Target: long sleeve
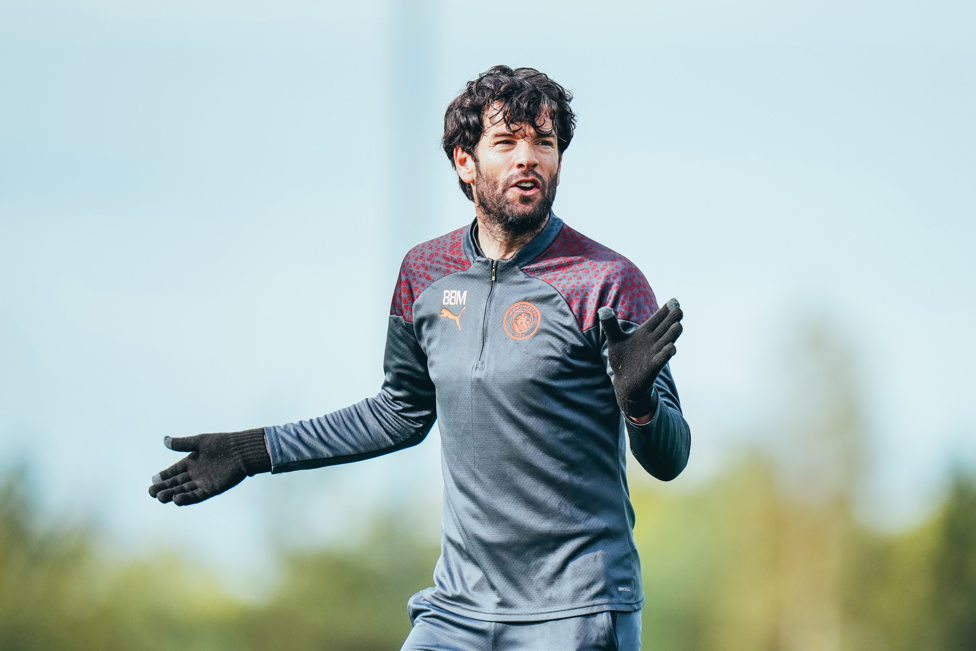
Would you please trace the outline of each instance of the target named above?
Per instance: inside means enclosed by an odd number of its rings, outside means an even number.
[[[323,416],[290,424],[265,428],[272,461],[272,472],[277,473],[353,462],[382,455],[415,445],[426,437],[436,418],[435,390],[427,370],[427,358],[416,341],[412,323],[397,315],[390,315],[384,361],[385,378],[381,389],[376,396]]]
[[[630,440],[631,452],[644,469],[653,476],[663,481],[670,481],[679,475],[687,465],[690,453],[691,439],[690,429],[682,414],[676,388],[668,364],[659,374],[655,382],[655,389],[658,394],[658,404],[655,414],[648,423],[641,425],[636,424],[624,417]]]
[[[669,481],[677,477],[687,465],[690,456],[691,438],[690,428],[683,416],[676,387],[668,363],[660,372],[654,384],[659,399],[655,414],[648,423],[641,425],[635,424],[621,414],[627,430],[633,455],[645,470],[654,477],[663,481]],[[602,354],[609,375],[613,380],[613,372],[609,363],[606,337],[601,331]],[[628,333],[636,329],[639,325],[626,321],[620,321],[621,328]]]

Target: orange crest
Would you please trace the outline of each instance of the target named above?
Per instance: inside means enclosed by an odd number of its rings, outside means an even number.
[[[519,302],[512,305],[505,313],[503,323],[506,334],[514,340],[524,340],[533,336],[537,331],[541,322],[541,314],[539,310],[534,304],[527,302]]]

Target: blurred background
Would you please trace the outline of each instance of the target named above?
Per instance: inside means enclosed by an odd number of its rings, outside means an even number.
[[[693,433],[692,463],[678,480],[663,485],[630,464],[645,582],[644,649],[731,650],[976,649],[976,345],[976,185],[976,4],[959,0],[867,0],[564,2],[501,6],[446,0],[333,2],[0,0],[0,649],[398,649],[409,628],[406,597],[429,584],[437,553],[441,482],[437,428],[421,446],[360,464],[249,480],[222,497],[184,510],[148,498],[149,477],[180,457],[162,447],[162,438],[291,422],[341,408],[379,390],[387,312],[400,259],[410,246],[465,224],[474,216],[438,143],[444,108],[469,79],[496,63],[540,68],[574,92],[580,127],[565,159],[555,210],[568,224],[636,261],[661,299],[680,298],[686,328],[672,367]]]

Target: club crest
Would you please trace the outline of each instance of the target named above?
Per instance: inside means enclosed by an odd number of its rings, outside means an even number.
[[[506,334],[512,339],[521,341],[532,337],[537,331],[541,322],[541,313],[536,306],[528,302],[519,302],[512,305],[505,313],[503,323]]]

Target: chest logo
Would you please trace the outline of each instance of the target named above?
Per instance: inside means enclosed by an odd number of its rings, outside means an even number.
[[[512,339],[520,341],[532,337],[537,331],[541,322],[541,314],[539,310],[534,304],[527,302],[519,302],[512,305],[505,313],[503,323],[506,334]]]
[[[461,327],[460,320],[461,315],[466,308],[466,306],[461,308],[460,312],[456,315],[446,308],[442,308],[440,312],[440,317],[444,318],[444,317],[448,318],[452,320],[456,323],[458,330],[461,331]]]

